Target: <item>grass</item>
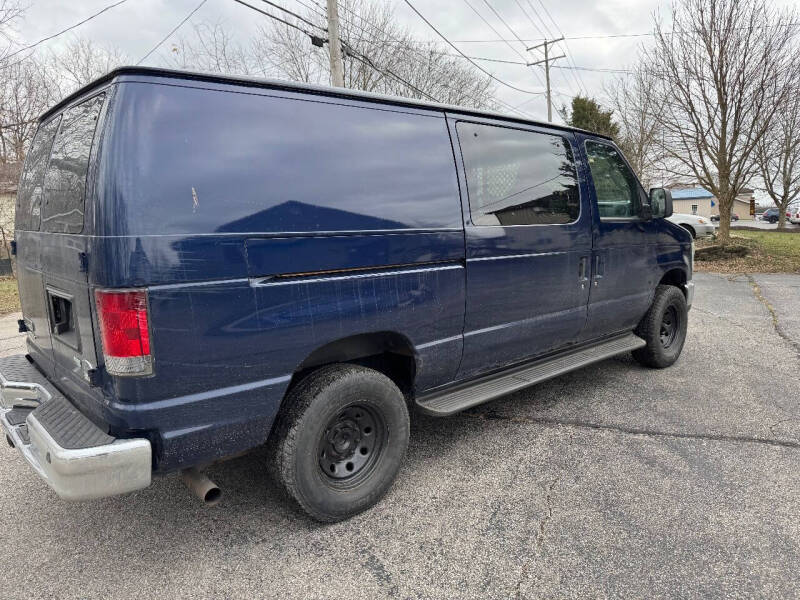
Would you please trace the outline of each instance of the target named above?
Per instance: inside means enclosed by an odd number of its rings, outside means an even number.
[[[755,272],[778,273],[800,273],[800,234],[771,231],[741,230],[733,230],[731,234],[731,243],[746,246],[750,252],[747,256],[718,260],[696,261],[695,268],[699,271],[709,271],[725,273],[750,273]],[[708,246],[716,243],[714,240],[697,240],[697,248]]]
[[[4,277],[0,279],[0,315],[4,315],[21,310],[20,309],[20,305],[16,278]]]

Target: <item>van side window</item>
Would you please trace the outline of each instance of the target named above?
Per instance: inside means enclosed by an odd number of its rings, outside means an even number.
[[[17,203],[15,215],[15,229],[39,231],[43,180],[45,170],[60,120],[60,115],[39,127],[32,143],[26,159],[17,197]]]
[[[475,225],[522,225],[567,224],[577,220],[580,210],[580,201],[575,163],[570,143],[562,136],[459,121],[457,131],[465,167],[472,220]]]
[[[589,165],[594,185],[600,218],[612,219],[617,218],[631,218],[639,215],[640,205],[639,185],[634,175],[615,148],[608,144],[590,141],[586,141],[586,148]]]
[[[44,205],[42,209],[42,223],[44,231],[66,233],[79,233],[83,230],[84,200],[87,174],[92,143],[97,122],[105,94],[100,94],[70,109],[64,113],[60,130],[54,141],[49,164],[44,177]]]
[[[108,138],[115,151],[98,166],[121,184],[115,200],[121,204],[108,228],[130,235],[141,233],[205,233],[354,231],[460,227],[462,216],[451,142],[444,117],[333,102],[329,97],[318,101],[155,85],[122,84],[127,103],[125,117],[113,120]]]

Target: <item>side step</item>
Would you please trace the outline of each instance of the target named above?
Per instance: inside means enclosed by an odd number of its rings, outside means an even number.
[[[465,383],[443,391],[418,398],[415,402],[422,412],[435,416],[448,416],[526,387],[620,354],[640,348],[646,345],[645,341],[631,333],[592,346],[574,350]]]

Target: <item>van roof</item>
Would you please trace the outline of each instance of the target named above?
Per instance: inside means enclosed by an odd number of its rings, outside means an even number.
[[[349,89],[280,80],[197,72],[160,68],[136,66],[123,66],[115,69],[71,94],[43,114],[39,120],[46,119],[92,89],[110,82],[120,76],[135,75],[150,77],[214,82],[251,87],[296,91],[323,96],[348,98],[386,104],[433,109],[472,115],[499,118],[516,122],[569,131],[575,131],[609,139],[606,135],[569,126],[542,122],[493,111],[445,104]]]

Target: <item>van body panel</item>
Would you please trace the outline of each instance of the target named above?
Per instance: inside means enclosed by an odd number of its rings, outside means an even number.
[[[373,234],[365,235],[339,235],[308,237],[270,238],[251,238],[246,241],[246,248],[249,277],[260,277],[331,273],[358,270],[401,268],[427,264],[462,261],[464,256],[464,236],[461,229],[451,231]]]

